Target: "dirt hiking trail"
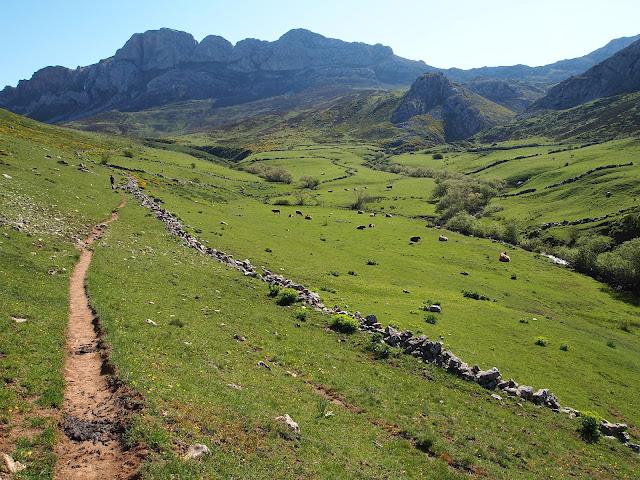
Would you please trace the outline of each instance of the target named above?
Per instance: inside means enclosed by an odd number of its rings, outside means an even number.
[[[93,253],[88,247],[100,237],[107,226],[118,219],[118,210],[125,206],[127,198],[123,198],[108,220],[96,226],[86,240],[78,245],[81,254],[70,278],[69,324],[66,336],[64,376],[65,384],[62,423],[64,435],[60,435],[55,450],[58,459],[54,477],[59,480],[78,479],[86,480],[97,479],[129,479],[137,471],[138,460],[132,452],[123,452],[118,439],[122,429],[122,417],[123,407],[103,370],[103,360],[100,341],[89,304],[85,283]]]

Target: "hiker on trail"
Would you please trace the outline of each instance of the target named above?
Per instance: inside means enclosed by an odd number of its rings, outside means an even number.
[[[111,176],[110,174],[110,183],[112,191],[114,188],[115,190],[115,179],[112,174]]]

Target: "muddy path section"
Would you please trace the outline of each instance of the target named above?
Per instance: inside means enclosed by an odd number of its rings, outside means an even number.
[[[107,226],[118,219],[118,210],[126,205],[125,197],[108,220],[96,226],[86,240],[78,245],[80,257],[70,278],[69,322],[66,336],[64,376],[65,386],[61,425],[63,434],[59,436],[55,450],[58,459],[54,477],[61,480],[74,479],[125,479],[134,476],[139,463],[134,452],[126,452],[121,448],[120,437],[123,431],[124,406],[113,380],[106,375],[104,348],[100,340],[99,330],[89,303],[85,283],[92,258],[91,244],[100,238]]]

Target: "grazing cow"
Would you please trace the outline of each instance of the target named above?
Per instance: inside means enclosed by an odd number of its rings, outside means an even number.
[[[305,220],[312,220],[312,216],[311,215],[307,215],[303,218],[305,218]]]
[[[439,236],[439,241],[442,242],[447,242],[448,240],[448,238],[446,236],[442,235]]]
[[[289,214],[289,218],[292,218],[294,216],[291,214]]]
[[[297,210],[295,211],[296,215],[304,216],[303,215],[303,213],[299,210]]]
[[[279,209],[272,209],[272,212],[275,214],[279,214],[281,213]]]
[[[391,189],[394,187],[391,185],[387,185],[386,187],[387,189]]]
[[[385,213],[385,217],[387,218],[391,218],[393,217],[392,214],[388,213]]]
[[[419,242],[421,239],[421,237],[419,236],[414,236],[410,238],[410,241],[416,243],[414,242]]]
[[[373,212],[369,214],[370,217],[374,217],[377,215],[375,214],[377,213]]]
[[[510,262],[510,258],[506,252],[501,252],[499,257],[499,261],[502,262]]]
[[[364,211],[360,210],[359,209],[357,213],[360,214],[364,214]]]
[[[369,224],[369,226],[368,224],[369,228],[373,228],[376,226],[373,224]]]
[[[363,230],[366,229],[366,226],[364,225],[360,225],[356,228],[359,230]]]

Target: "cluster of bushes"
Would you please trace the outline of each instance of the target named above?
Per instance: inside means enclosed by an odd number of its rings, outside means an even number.
[[[292,183],[293,179],[292,175],[285,169],[281,167],[274,167],[260,163],[255,163],[246,167],[245,171],[259,176],[270,182],[279,183],[284,183],[288,184]]]
[[[435,199],[437,199],[436,210],[439,214],[441,221],[446,221],[461,213],[477,216],[481,216],[489,201],[499,193],[502,187],[501,183],[497,181],[489,181],[459,174],[442,173],[436,176],[436,185],[433,195]]]
[[[640,237],[625,241],[617,245],[613,238],[601,235],[587,235],[577,239],[572,247],[558,248],[559,255],[569,261],[575,270],[605,281],[611,285],[635,292],[640,294]]]
[[[456,231],[462,234],[495,239],[504,241],[514,245],[520,244],[521,240],[517,222],[510,220],[505,223],[491,222],[482,222],[477,217],[465,212],[460,212],[455,215],[446,221],[445,226],[448,230]]]
[[[376,152],[371,155],[365,163],[367,167],[378,170],[396,174],[419,178],[432,178],[436,175],[434,170],[424,167],[418,167],[395,164],[390,162],[389,158],[381,152]],[[436,155],[442,155],[440,154],[435,154]]]

